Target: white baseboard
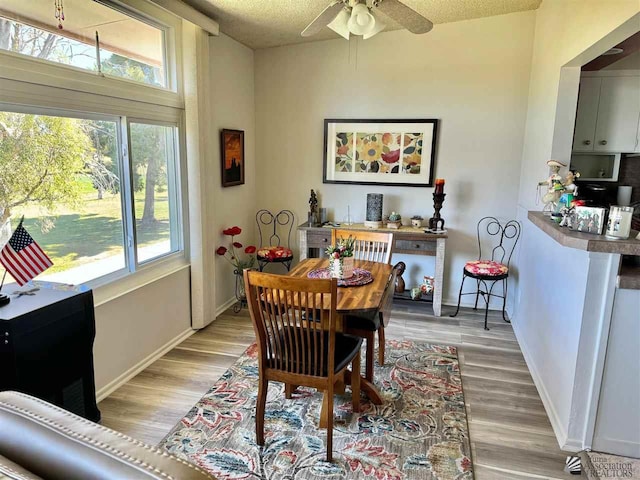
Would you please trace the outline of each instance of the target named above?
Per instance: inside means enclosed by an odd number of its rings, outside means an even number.
[[[640,443],[600,437],[594,441],[593,449],[595,451],[635,458],[640,458]]]
[[[236,303],[239,301],[234,297],[233,297],[218,307],[216,308],[215,315],[216,319],[219,316],[231,307]]]
[[[146,368],[169,351],[189,337],[197,331],[193,329],[189,328],[165,344],[138,363],[127,370],[122,374],[96,392],[97,401],[100,402],[121,386]]]
[[[559,417],[549,394],[538,372],[535,364],[532,358],[527,345],[519,329],[517,320],[513,320],[512,325],[517,340],[528,368],[541,399],[546,412],[551,424],[559,446],[562,450],[578,451],[583,448],[574,446],[574,441],[569,441],[567,431],[564,427]]]

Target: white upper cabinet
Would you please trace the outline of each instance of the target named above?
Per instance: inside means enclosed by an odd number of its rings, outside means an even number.
[[[591,152],[594,148],[594,141],[596,129],[596,123],[598,116],[598,108],[602,78],[600,77],[583,77],[580,82],[580,87],[575,128],[574,135],[573,150],[580,152]]]
[[[615,152],[628,153],[640,151],[639,138],[640,104],[640,76],[590,76],[581,78],[573,148],[577,152]]]
[[[622,76],[618,77],[606,77],[602,78],[595,139],[595,151],[623,152],[633,152],[637,150],[638,145],[638,123],[640,115],[640,76]]]

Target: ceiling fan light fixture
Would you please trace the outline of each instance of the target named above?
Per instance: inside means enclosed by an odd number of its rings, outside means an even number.
[[[348,26],[348,22],[350,18],[349,12],[346,8],[341,10],[341,11],[327,26],[335,32],[344,38],[349,40],[350,36],[350,31]]]
[[[374,15],[373,11],[371,14],[374,18],[375,22],[373,28],[371,28],[369,32],[368,32],[363,35],[363,39],[366,40],[370,38],[384,30],[386,28],[386,24],[381,21],[378,16]]]
[[[376,19],[364,3],[357,3],[352,9],[351,15],[348,21],[348,25],[349,31],[355,35],[364,35],[371,32],[375,27]]]

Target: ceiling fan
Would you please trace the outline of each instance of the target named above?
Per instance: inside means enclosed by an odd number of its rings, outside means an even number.
[[[318,15],[300,34],[304,37],[311,36],[319,32],[323,27],[327,26],[343,37],[348,40],[351,34],[360,35],[367,39],[382,31],[386,26],[374,12],[378,10],[414,34],[428,33],[433,27],[433,23],[398,0],[335,0]]]

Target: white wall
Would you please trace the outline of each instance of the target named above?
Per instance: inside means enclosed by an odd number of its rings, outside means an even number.
[[[112,390],[155,354],[191,332],[190,309],[189,268],[186,266],[176,272],[135,289],[123,295],[95,307],[96,329],[96,337],[94,345],[94,357],[96,388],[101,398]]]
[[[254,61],[253,51],[222,33],[219,37],[209,37],[210,63],[210,100],[211,119],[207,129],[211,137],[211,151],[207,153],[206,161],[213,163],[208,170],[213,173],[210,184],[213,191],[213,205],[208,206],[214,216],[213,231],[208,232],[212,237],[215,246],[223,245],[228,247],[230,237],[226,237],[221,233],[224,228],[236,225],[243,229],[242,234],[235,239],[246,245],[255,243],[255,215],[257,208],[257,198],[256,194],[257,176],[255,148]],[[220,149],[220,132],[222,128],[244,130],[245,134],[245,185],[221,188]],[[220,314],[234,297],[234,278],[232,266],[219,256],[212,258],[216,265],[215,277],[216,314]]]
[[[417,36],[404,31],[384,32],[368,40],[335,40],[256,51],[256,141],[259,206],[272,209],[288,208],[296,212],[298,223],[305,222],[310,188],[319,192],[321,206],[329,209],[330,217],[342,222],[348,204],[356,221],[363,221],[367,192],[383,192],[385,214],[397,209],[407,219],[417,213],[428,219],[433,213],[432,188],[330,185],[322,183],[323,143],[323,118],[436,118],[440,120],[435,175],[445,178],[447,196],[442,213],[450,230],[445,278],[444,301],[454,302],[459,284],[463,262],[476,256],[475,225],[483,215],[493,215],[506,219],[515,217],[534,27],[534,12],[524,12],[488,18],[438,25],[427,35]],[[413,256],[398,257],[394,261],[401,259],[414,263],[413,280],[417,280],[418,270],[433,271],[432,261]]]

